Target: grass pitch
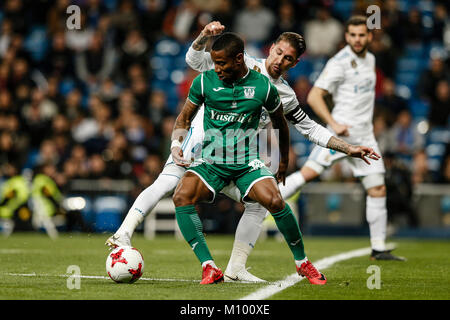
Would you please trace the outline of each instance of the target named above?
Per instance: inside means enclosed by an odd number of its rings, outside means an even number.
[[[173,236],[159,236],[153,240],[147,240],[137,233],[133,238],[133,245],[141,251],[145,260],[144,278],[133,284],[117,284],[106,277],[105,264],[108,251],[104,243],[109,234],[63,234],[56,240],[51,240],[43,233],[18,233],[0,240],[0,300],[7,300],[171,300],[237,300],[267,286],[263,284],[250,284],[228,283],[204,286],[198,285],[201,278],[201,267],[189,246],[183,241],[176,241]],[[312,286],[305,280],[271,296],[270,300],[450,300],[450,241],[403,239],[390,239],[398,245],[394,253],[407,258],[408,262],[370,261],[367,255],[339,262],[322,271],[328,278],[327,286]],[[258,242],[247,263],[253,274],[270,282],[278,281],[295,272],[291,254],[286,244],[273,238],[269,238]],[[326,257],[369,246],[368,238],[333,238],[304,236],[308,256],[313,262]],[[233,242],[233,236],[207,235],[207,241],[217,265],[225,270]],[[368,289],[367,284],[370,275],[367,268],[372,265],[380,267],[381,289]],[[69,289],[74,279],[69,278],[68,269],[72,264],[78,266],[82,275],[79,288]]]

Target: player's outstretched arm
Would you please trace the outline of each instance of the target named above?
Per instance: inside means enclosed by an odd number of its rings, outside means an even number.
[[[325,101],[324,96],[329,93],[321,88],[314,86],[310,91],[307,98],[307,102],[311,107],[316,114],[335,131],[338,136],[348,136],[349,134],[348,129],[350,126],[343,124],[337,123],[332,116]]]
[[[198,110],[198,106],[193,103],[188,99],[187,99],[183,108],[177,118],[172,132],[172,136],[171,153],[175,164],[182,166],[187,166],[191,163],[183,158],[183,152],[181,147],[184,140],[185,139],[191,124],[191,121],[195,115]]]
[[[283,109],[281,104],[275,111],[269,114],[272,122],[273,128],[279,130],[279,139],[280,157],[281,157],[279,166],[277,174],[277,181],[285,184],[286,174],[288,166],[289,158],[289,151],[290,139],[289,128],[286,120],[283,113]]]
[[[370,163],[367,158],[374,160],[379,160],[381,156],[377,154],[372,148],[364,146],[357,146],[349,144],[341,139],[333,136],[330,139],[327,145],[327,148],[342,152],[352,157],[359,158],[363,160],[370,165]]]

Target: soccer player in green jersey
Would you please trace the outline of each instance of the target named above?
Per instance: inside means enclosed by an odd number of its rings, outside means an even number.
[[[204,118],[205,136],[202,153],[202,161],[198,164],[190,167],[177,186],[173,198],[176,209],[176,220],[185,239],[189,244],[202,265],[203,270],[201,284],[223,282],[223,272],[215,265],[202,232],[202,225],[194,205],[202,201],[213,201],[216,193],[233,181],[240,190],[243,201],[256,201],[266,208],[273,216],[294,257],[298,273],[314,284],[326,284],[326,278],[308,260],[305,253],[302,237],[297,221],[290,208],[284,201],[278,188],[277,181],[284,183],[288,164],[289,130],[281,107],[281,103],[277,90],[268,78],[247,67],[244,61],[244,42],[234,33],[225,33],[213,42],[211,57],[215,64],[214,69],[202,73],[194,79],[186,102],[177,120],[173,131],[171,153],[176,164],[184,166],[188,165],[183,159],[181,147],[191,120],[201,105],[205,105]],[[258,157],[257,148],[252,148],[263,106],[268,111],[274,128],[279,130],[280,134],[279,142],[281,157],[276,178]],[[229,131],[233,132],[233,138],[229,139]],[[234,152],[223,152],[224,148],[229,151],[231,147]],[[245,140],[249,140],[249,147],[244,144]]]

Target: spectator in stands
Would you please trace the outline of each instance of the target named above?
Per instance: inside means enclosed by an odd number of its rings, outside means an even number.
[[[65,162],[72,162],[68,165],[72,168],[65,168],[64,170],[68,172],[71,172],[73,168],[72,167],[76,167],[76,172],[74,176],[78,178],[85,178],[88,176],[89,172],[89,161],[87,155],[86,148],[81,144],[74,144],[71,150],[70,158]]]
[[[14,164],[20,167],[23,165],[23,150],[20,150],[14,140],[14,137],[12,133],[8,131],[0,131],[0,168],[8,164]]]
[[[33,164],[34,167],[39,166],[46,164],[58,165],[60,160],[60,158],[57,152],[56,145],[54,141],[50,139],[44,139],[40,145],[39,152],[36,161],[37,162]]]
[[[87,18],[85,13],[81,10],[80,19],[80,29],[68,29],[65,25],[66,14],[65,13],[60,17],[64,17],[64,26],[57,30],[65,30],[66,44],[68,48],[76,52],[82,52],[88,49],[91,43],[95,33],[95,29],[87,25]]]
[[[122,132],[116,131],[112,139],[110,140],[103,153],[103,157],[105,161],[106,167],[106,173],[108,177],[113,178],[120,179],[128,177],[132,170],[130,151],[126,137]]]
[[[120,47],[119,54],[119,66],[122,79],[125,78],[128,70],[131,65],[135,64],[139,64],[143,70],[145,74],[150,74],[150,67],[149,60],[150,47],[146,39],[142,35],[139,29],[136,28],[129,31],[126,36],[125,40]]]
[[[3,89],[4,90],[0,90],[0,115],[4,115],[13,114],[17,112],[17,107],[14,102],[11,94],[10,91]],[[4,123],[6,124],[0,124],[0,130],[2,130],[4,125],[5,126],[8,124]]]
[[[443,156],[443,160],[441,164],[440,171],[440,176],[438,182],[443,183],[450,183],[450,143],[447,143],[446,149],[444,154]]]
[[[435,6],[433,18],[433,28],[431,36],[431,41],[442,42],[444,39],[444,34],[449,18],[447,10],[444,4],[442,3],[436,3]]]
[[[72,131],[74,140],[78,143],[83,143],[88,150],[89,153],[100,153],[106,146],[108,142],[113,136],[113,125],[111,119],[111,112],[110,107],[101,101],[98,96],[92,95],[89,102],[89,109],[91,113],[89,117],[83,119],[77,124],[73,126]]]
[[[389,212],[388,219],[390,223],[395,224],[398,217],[401,216],[406,216],[409,227],[418,227],[418,221],[417,214],[413,205],[412,206],[413,187],[411,173],[407,166],[396,158],[395,154],[389,152],[383,153],[386,171],[385,175],[387,194],[387,207]]]
[[[232,0],[219,0],[219,3],[217,9],[213,12],[212,21],[220,21],[222,25],[223,25],[227,28],[232,29],[234,24],[235,15],[235,11],[234,9]]]
[[[381,70],[384,75],[391,78],[395,76],[396,66],[396,60],[397,58],[396,53],[393,49],[393,46],[391,38],[383,29],[377,29],[372,32],[373,36],[373,40],[370,44],[369,50],[375,55],[376,62],[376,66],[377,70]]]
[[[93,36],[88,50],[77,53],[75,62],[76,74],[79,79],[88,85],[88,87],[91,91],[95,91],[105,79],[111,77],[114,71],[116,55],[115,49],[111,46],[105,44],[103,36],[97,32]]]
[[[109,21],[108,26],[113,30],[114,38],[114,43],[116,47],[122,44],[129,30],[133,29],[138,27],[139,23],[139,16],[137,12],[135,4],[133,0],[119,0],[118,4],[117,9],[109,14]]]
[[[444,80],[450,80],[450,76],[448,71],[445,65],[443,57],[440,55],[435,55],[430,58],[430,64],[429,68],[424,71],[421,75],[419,80],[418,87],[419,93],[421,98],[426,100],[430,102],[436,99],[436,88],[439,81]]]
[[[89,171],[87,178],[90,179],[108,179],[109,177],[107,171],[106,164],[104,160],[100,154],[96,153],[90,156],[88,161],[88,165]]]
[[[15,58],[12,62],[11,69],[11,73],[8,82],[8,87],[13,93],[17,87],[23,85],[27,86],[31,88],[36,86],[36,82],[32,79],[29,64],[25,59],[21,58]]]
[[[13,31],[20,34],[25,35],[29,31],[29,27],[28,23],[30,22],[27,16],[27,12],[25,8],[24,9],[24,4],[22,0],[6,0],[4,8],[4,17],[12,22],[13,26]]]
[[[431,126],[434,127],[448,127],[450,123],[450,88],[449,81],[445,80],[442,80],[438,82],[436,89],[435,98],[432,100],[431,105],[429,116],[428,118]]]
[[[43,61],[44,65],[44,71],[47,76],[56,76],[60,78],[68,77],[72,77],[75,75],[74,70],[74,61],[73,57],[74,53],[71,49],[67,47],[65,35],[63,31],[57,31],[53,34],[51,42],[51,46],[46,55]]]
[[[389,139],[390,139],[389,134],[389,128],[386,119],[386,115],[382,113],[376,112],[373,118],[373,122],[374,134],[380,150],[381,154],[386,154],[384,153],[389,152],[388,148],[390,144]]]
[[[50,76],[47,81],[47,89],[46,94],[47,98],[51,101],[56,105],[58,109],[58,113],[63,114],[64,112],[64,106],[65,100],[64,96],[60,93],[59,88],[60,83],[57,76]]]
[[[297,96],[300,105],[305,109],[307,106],[307,97],[309,92],[312,87],[312,85],[308,78],[305,76],[299,76],[295,81],[294,86],[293,88]]]
[[[136,111],[141,115],[145,115],[146,113],[146,107],[149,100],[150,94],[150,90],[148,82],[144,77],[135,77],[130,84],[130,88],[132,93],[134,96],[137,102],[138,106]]]
[[[57,0],[55,4],[51,6],[47,14],[47,29],[50,35],[52,35],[61,30],[66,30],[67,12],[66,14],[67,9],[70,5],[70,0]]]
[[[143,34],[150,47],[154,45],[161,35],[162,31],[162,26],[165,14],[167,2],[156,0],[148,0],[143,3],[144,8],[140,12],[140,26],[141,30],[145,31]]]
[[[398,115],[396,121],[392,127],[389,131],[389,142],[388,150],[395,154],[399,156],[405,157],[405,159],[412,159],[413,155],[424,147],[424,139],[422,135],[417,130],[417,128],[412,121],[412,117],[408,109],[403,109]]]
[[[266,7],[264,5],[261,0],[246,0],[244,8],[236,13],[233,29],[236,32],[246,40],[247,44],[262,45],[271,40],[270,38],[272,29],[276,23],[276,17],[274,13]]]
[[[417,8],[413,8],[409,10],[407,18],[403,26],[404,28],[405,40],[407,44],[412,44],[419,43],[425,40],[424,28],[421,13]]]
[[[13,27],[12,22],[8,19],[4,19],[1,23],[0,34],[0,58],[3,58],[7,51],[9,47],[12,40],[13,32]]]
[[[315,57],[328,57],[335,53],[338,45],[342,40],[344,33],[343,24],[339,21],[331,16],[330,10],[326,6],[321,6],[317,8],[314,18],[306,23],[304,28],[305,32],[305,40],[308,45],[308,54]],[[320,39],[320,41],[316,40]]]
[[[302,27],[297,18],[296,11],[294,6],[291,2],[287,1],[282,1],[278,8],[278,13],[277,17],[276,22],[273,28],[270,36],[268,40],[273,41],[278,38],[278,36],[284,32],[294,32],[302,34]]]
[[[86,116],[86,112],[82,105],[82,95],[79,89],[75,88],[70,91],[66,95],[63,109],[63,113],[69,120],[72,126],[76,125]]]
[[[389,78],[385,78],[382,85],[382,92],[380,98],[376,99],[376,112],[384,114],[387,122],[387,126],[390,127],[393,125],[396,120],[398,114],[402,111],[408,109],[407,102],[403,98],[396,94],[396,86],[393,80]]]
[[[165,91],[158,89],[152,91],[150,96],[148,105],[147,114],[151,122],[155,125],[155,129],[159,132],[161,132],[161,126],[164,118],[171,115],[168,109],[167,102],[167,97]]]
[[[112,110],[114,110],[115,113],[117,109],[117,102],[120,95],[122,91],[122,89],[118,83],[111,78],[106,78],[101,84],[100,88],[99,89],[96,93],[99,97],[100,99],[106,103],[111,106]],[[112,116],[115,116],[114,112]]]
[[[97,28],[99,24],[102,17],[106,16],[108,12],[106,7],[103,2],[104,1],[98,0],[87,0],[86,3],[84,10],[86,13],[87,21],[87,25],[93,27],[94,29]]]
[[[415,153],[413,158],[412,173],[412,180],[413,184],[425,183],[429,183],[433,182],[433,180],[429,170],[428,160],[426,152],[423,150],[420,151]]]
[[[37,148],[49,132],[50,125],[52,118],[58,113],[58,109],[55,103],[48,99],[43,91],[37,88],[32,90],[31,101],[23,106],[21,109],[21,115],[24,121],[25,129],[28,134],[29,134],[31,147]]]

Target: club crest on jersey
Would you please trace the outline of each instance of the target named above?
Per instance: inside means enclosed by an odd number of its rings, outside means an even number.
[[[356,68],[357,66],[357,64],[355,60],[352,60],[351,63],[352,68]]]
[[[254,97],[255,93],[255,87],[244,87],[244,92],[245,98],[250,99],[252,99]]]

